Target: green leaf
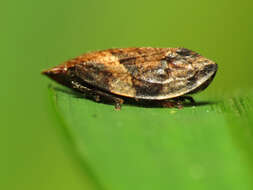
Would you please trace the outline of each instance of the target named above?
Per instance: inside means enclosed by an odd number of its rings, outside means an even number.
[[[81,98],[72,93],[65,92],[51,87],[50,91],[57,109],[73,142],[73,147],[81,157],[81,161],[90,169],[90,174],[97,185],[98,189],[119,190],[138,190],[171,189],[175,190],[192,189],[223,189],[235,190],[242,189],[253,189],[253,183],[252,179],[253,173],[253,118],[253,98],[252,94],[225,99],[221,101],[213,100],[209,104],[187,107],[180,109],[154,108],[146,108],[133,105],[123,105],[122,111],[115,111],[113,106],[101,103],[97,103],[87,99]]]

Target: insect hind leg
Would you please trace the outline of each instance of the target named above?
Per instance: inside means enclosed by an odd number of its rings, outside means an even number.
[[[123,105],[124,100],[120,98],[114,96],[114,95],[101,91],[97,89],[94,89],[87,87],[76,81],[72,81],[71,84],[73,89],[75,89],[80,92],[84,93],[86,95],[92,98],[96,101],[99,102],[101,98],[108,100],[115,103],[114,104],[116,110],[120,110],[121,108],[122,103]]]

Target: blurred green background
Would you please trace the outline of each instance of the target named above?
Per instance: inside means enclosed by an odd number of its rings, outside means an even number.
[[[191,1],[187,0],[175,1],[166,0],[146,1],[137,1],[133,0],[123,1],[112,0],[58,1],[41,0],[33,1],[29,0],[19,1],[2,1],[0,14],[1,18],[1,87],[1,119],[3,132],[0,139],[4,145],[1,160],[3,165],[0,173],[4,189],[90,189],[94,185],[87,175],[88,169],[84,173],[76,161],[76,157],[71,155],[69,144],[63,136],[63,132],[54,112],[48,93],[48,86],[51,82],[47,78],[40,75],[41,70],[54,66],[68,59],[79,55],[85,52],[94,50],[121,47],[143,46],[162,47],[185,47],[193,50],[219,63],[219,70],[214,82],[207,90],[209,97],[218,97],[222,99],[236,95],[238,92],[246,94],[252,91],[252,73],[253,65],[252,61],[253,23],[253,1],[247,0],[212,0],[208,1],[198,0]]]

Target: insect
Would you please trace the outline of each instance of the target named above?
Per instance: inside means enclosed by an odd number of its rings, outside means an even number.
[[[217,70],[217,64],[193,51],[185,48],[163,48],[142,47],[138,48],[125,48],[111,49],[87,53],[66,62],[62,64],[42,72],[45,75],[61,84],[92,97],[97,101],[104,99],[114,102],[115,108],[120,110],[125,98],[139,100],[155,101],[160,102],[166,107],[180,107],[182,101],[189,100],[193,103],[194,99],[187,95],[195,93],[205,89],[213,79]]]

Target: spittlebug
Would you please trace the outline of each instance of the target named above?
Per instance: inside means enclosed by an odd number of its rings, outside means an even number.
[[[114,102],[116,109],[120,109],[123,102],[124,98],[132,98],[136,100],[153,100],[158,102],[162,102],[169,107],[181,105],[177,102],[188,99],[193,103],[193,99],[187,95],[195,93],[204,89],[208,86],[215,76],[217,69],[217,64],[193,51],[183,48],[160,48],[143,47],[139,48],[124,48],[103,50],[84,54],[55,67],[41,72],[61,84],[78,91],[94,97],[96,101],[105,98]],[[173,100],[172,102],[167,100]]]

